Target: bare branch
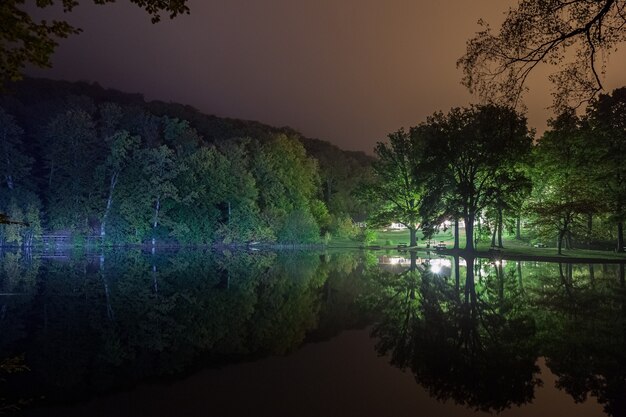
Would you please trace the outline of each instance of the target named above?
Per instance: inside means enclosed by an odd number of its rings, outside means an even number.
[[[456,65],[464,71],[462,83],[486,102],[501,102],[511,105],[519,105],[521,96],[525,92],[528,77],[540,63],[562,68],[550,77],[556,88],[554,107],[571,106],[572,102],[583,103],[603,89],[601,75],[605,72],[598,69],[598,53],[602,52],[603,62],[618,45],[626,40],[626,0],[521,0],[517,8],[510,10],[498,33],[494,35],[487,23],[479,22],[484,29],[468,41],[465,55],[458,60]]]

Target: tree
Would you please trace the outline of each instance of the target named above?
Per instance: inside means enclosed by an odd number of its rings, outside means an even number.
[[[7,81],[21,79],[23,71],[27,64],[33,64],[39,67],[51,67],[50,59],[58,44],[57,39],[64,38],[80,33],[82,29],[73,26],[67,22],[55,20],[49,21],[35,19],[25,7],[25,0],[6,0],[0,3],[0,49],[0,86]],[[181,14],[190,13],[185,0],[129,0],[143,9],[151,16],[153,24],[161,19],[161,13],[168,13],[171,19]],[[35,5],[39,8],[44,8],[52,6],[56,3],[62,5],[64,13],[70,12],[80,3],[76,0],[36,0]],[[114,2],[114,0],[93,0],[93,3],[102,5],[108,3]]]
[[[24,132],[13,117],[7,113],[0,106],[0,224],[7,225],[0,229],[0,246],[7,243],[17,245],[31,246],[34,238],[34,234],[40,232],[40,225],[39,212],[40,202],[35,190],[34,181],[32,181],[32,172],[33,159],[29,154],[22,140]]]
[[[224,243],[241,242],[260,239],[259,212],[256,202],[258,194],[254,179],[248,170],[244,146],[240,144],[230,144],[224,153],[212,146],[203,146],[184,160],[186,168],[176,180],[176,185],[179,191],[180,199],[171,210],[168,222],[171,223],[172,233],[181,242],[208,243],[218,240]]]
[[[511,219],[511,214],[519,220],[520,208],[523,204],[524,199],[529,195],[532,188],[532,183],[525,170],[517,164],[508,167],[504,167],[497,175],[494,183],[503,185],[494,189],[493,200],[491,206],[495,219],[493,232],[491,246],[503,247],[502,236],[506,218]]]
[[[9,190],[14,190],[17,185],[27,181],[29,176],[32,163],[32,159],[24,152],[23,145],[21,138],[24,132],[17,124],[12,116],[6,113],[4,109],[0,108],[0,179]]]
[[[468,41],[465,55],[458,60],[457,64],[464,72],[463,84],[486,100],[501,99],[510,104],[517,103],[524,90],[527,77],[541,63],[560,67],[549,78],[556,87],[554,107],[562,109],[569,103],[580,103],[591,98],[602,89],[601,77],[605,61],[621,42],[626,41],[626,2],[622,0],[523,0],[515,7],[510,9],[497,34],[491,31],[491,27],[483,21],[478,22],[484,28]]]
[[[336,146],[322,140],[300,138],[308,154],[318,161],[323,200],[326,205],[330,216],[328,230],[335,235],[342,233],[342,226],[347,225],[352,232],[352,222],[364,220],[372,203],[363,199],[354,198],[355,194],[371,178],[371,165],[374,158],[359,152],[343,151]]]
[[[190,126],[188,121],[165,116],[162,120],[163,124],[163,139],[165,143],[173,149],[175,149],[178,156],[187,156],[193,153],[198,147],[202,140],[201,137],[195,129]]]
[[[516,405],[520,406],[532,401],[536,386],[540,386],[536,363],[539,351],[535,338],[537,331],[533,318],[512,276],[501,273],[484,278],[481,291],[477,290],[473,275],[475,258],[468,257],[464,285],[455,285],[440,277],[434,277],[429,270],[408,276],[398,276],[377,272],[370,298],[378,319],[371,331],[377,341],[376,348],[380,356],[387,357],[392,365],[411,372],[417,381],[432,397],[445,402],[453,401],[473,409],[488,412],[498,412]],[[495,286],[497,291],[490,291],[490,286]]]
[[[579,120],[571,110],[550,121],[551,129],[539,140],[535,152],[534,184],[536,189],[529,207],[534,218],[531,222],[542,236],[557,236],[557,247],[560,255],[564,242],[567,248],[571,247],[571,236],[582,228],[586,221],[587,216],[599,211],[598,207],[603,199],[597,193],[597,188],[594,184],[592,169],[595,168],[593,162],[596,158],[593,154],[594,148],[590,146],[587,136],[582,133]]]
[[[509,107],[493,105],[483,105],[466,108],[453,108],[448,114],[436,113],[418,127],[426,142],[424,160],[424,169],[436,174],[436,182],[449,195],[442,197],[446,200],[447,211],[460,214],[464,220],[466,232],[466,250],[470,251],[474,250],[474,222],[481,211],[495,203],[497,196],[503,197],[506,192],[510,192],[523,174],[516,168],[516,164],[527,157],[531,150],[532,137],[527,127],[525,118]],[[502,175],[506,171],[510,175]]]
[[[597,99],[593,101],[588,109],[589,137],[589,143],[597,154],[595,158],[596,164],[594,171],[595,181],[594,187],[603,190],[602,200],[607,201],[607,207],[612,223],[616,225],[617,233],[617,252],[624,252],[624,229],[623,224],[626,219],[626,167],[624,163],[623,156],[626,151],[626,87],[614,90],[612,94],[601,94]]]
[[[324,212],[314,209],[321,204],[317,198],[320,187],[320,182],[317,161],[307,155],[305,149],[297,139],[284,135],[275,135],[256,149],[251,149],[254,154],[251,170],[259,191],[258,198],[258,205],[267,226],[279,233],[286,225],[287,217],[293,212],[297,212],[306,217],[301,220],[308,224],[307,213],[314,214]],[[294,224],[293,216],[290,220],[290,224]],[[315,219],[319,225],[322,219]]]
[[[180,194],[177,185],[178,176],[185,170],[184,162],[176,158],[174,151],[164,145],[156,147],[141,148],[134,151],[130,160],[126,165],[125,172],[119,179],[116,190],[118,204],[114,205],[111,217],[112,231],[117,232],[122,231],[121,238],[127,241],[141,242],[149,238],[155,245],[158,238],[167,235],[163,222],[174,205],[178,203]]]
[[[120,175],[130,162],[134,151],[138,147],[140,140],[138,136],[131,136],[125,131],[119,131],[106,141],[109,148],[107,157],[101,166],[99,167],[106,183],[108,183],[108,190],[105,209],[102,215],[100,226],[100,237],[104,239],[106,232],[106,223],[112,206],[114,194]]]
[[[47,184],[48,208],[52,227],[67,228],[79,231],[87,230],[89,217],[93,208],[92,194],[94,183],[93,167],[98,165],[98,159],[102,156],[101,147],[96,133],[95,124],[91,115],[82,109],[68,110],[54,117],[47,125],[43,137],[45,141],[43,144],[45,153],[44,160],[48,172]]]
[[[373,180],[364,191],[365,198],[373,203],[374,211],[370,214],[372,224],[380,226],[386,226],[393,222],[398,222],[406,226],[410,233],[410,246],[416,246],[417,242],[416,234],[421,222],[421,212],[425,184],[419,173],[414,168],[414,163],[419,157],[421,153],[417,141],[412,139],[410,134],[401,129],[388,135],[388,141],[378,143],[375,149],[375,153],[378,159],[373,163]]]
[[[142,167],[145,181],[143,186],[149,187],[143,191],[149,196],[153,205],[152,228],[152,245],[156,244],[156,232],[162,213],[162,205],[164,201],[169,198],[178,199],[178,190],[174,182],[174,180],[182,168],[177,162],[173,151],[165,145],[161,145],[160,147],[142,150],[140,159],[143,163]]]

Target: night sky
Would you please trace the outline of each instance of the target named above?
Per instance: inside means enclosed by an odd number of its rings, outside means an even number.
[[[416,124],[435,111],[469,104],[473,99],[460,83],[461,71],[456,69],[456,60],[464,53],[466,40],[478,29],[477,20],[482,17],[497,27],[508,7],[517,2],[509,0],[459,0],[437,1],[395,0],[318,0],[314,1],[272,0],[191,0],[190,15],[152,25],[146,12],[123,1],[113,5],[95,6],[86,2],[64,18],[85,30],[82,34],[62,41],[53,60],[53,70],[29,70],[30,75],[69,80],[95,81],[106,87],[145,94],[146,98],[189,104],[208,114],[261,121],[274,126],[291,126],[307,136],[328,140],[344,148],[371,152],[374,145],[391,131]],[[545,68],[532,75],[527,101],[530,124],[540,131],[544,130],[551,98]],[[626,84],[626,53],[611,55],[604,86],[610,89]]]

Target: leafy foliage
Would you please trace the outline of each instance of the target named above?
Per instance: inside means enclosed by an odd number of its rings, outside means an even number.
[[[569,1],[559,0],[523,0],[515,7],[511,8],[498,31],[494,33],[489,25],[481,20],[482,30],[467,42],[467,52],[456,64],[464,70],[463,82],[471,91],[475,91],[486,101],[499,100],[515,105],[523,93],[528,75],[540,64],[548,64],[559,68],[550,77],[555,87],[555,107],[562,110],[572,104],[577,105],[593,96],[602,89],[601,77],[605,62],[618,45],[626,40],[625,17],[626,2],[622,0],[598,0],[594,1],[578,0]]]
[[[96,86],[30,80],[16,84],[16,94],[0,96],[0,102],[12,112],[2,111],[0,152],[7,156],[0,165],[2,175],[0,209],[13,220],[30,222],[33,228],[11,225],[1,228],[3,244],[25,244],[41,236],[42,226],[54,233],[99,237],[103,243],[137,243],[236,244],[254,241],[296,243],[319,241],[320,233],[329,231],[333,220],[359,213],[358,205],[346,203],[347,196],[339,197],[342,184],[350,184],[353,190],[366,173],[369,158],[323,146],[321,141],[309,141],[296,133],[252,123],[248,126],[242,123],[202,115],[192,108],[137,101],[135,96],[103,90]],[[359,168],[332,180],[337,187],[331,196],[331,211],[325,201],[318,161],[309,154],[305,142],[330,151],[324,163],[326,172],[339,172],[338,167],[348,162]]]
[[[529,186],[519,163],[528,157],[531,150],[532,138],[526,124],[526,119],[511,108],[493,105],[486,105],[452,109],[448,114],[436,113],[414,129],[414,135],[425,142],[422,169],[432,174],[430,192],[434,194],[432,198],[444,199],[446,213],[464,218],[466,230],[466,249],[473,248],[473,225],[481,211],[495,205],[503,205],[505,197],[521,191]]]
[[[413,140],[408,132],[401,130],[388,135],[388,142],[379,142],[376,147],[375,153],[378,158],[373,165],[373,180],[363,191],[363,197],[373,203],[375,208],[370,215],[370,221],[373,226],[386,226],[393,222],[398,222],[409,228],[411,235],[411,247],[416,245],[416,231],[422,222],[422,209],[425,183],[424,178],[416,175],[414,163],[420,160],[422,150],[418,148],[420,144]]]
[[[57,40],[78,34],[82,31],[65,21],[57,21],[37,20],[27,8],[24,0],[7,0],[0,3],[0,26],[2,30],[0,34],[0,86],[9,81],[14,81],[22,78],[22,72],[28,63],[41,67],[51,67],[51,57],[58,44]],[[185,0],[166,1],[162,0],[129,0],[133,3],[145,10],[151,17],[153,24],[161,20],[161,13],[167,13],[170,18],[190,12]],[[65,13],[71,12],[80,3],[76,0],[37,0],[34,4],[39,8],[45,8],[57,4],[61,5]],[[108,3],[114,2],[114,0],[93,0],[93,3],[102,5]]]

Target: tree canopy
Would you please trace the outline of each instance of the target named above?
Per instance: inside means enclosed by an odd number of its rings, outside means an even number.
[[[449,195],[442,194],[440,198],[446,200],[446,211],[451,214],[464,218],[466,231],[466,249],[474,249],[473,225],[481,211],[497,203],[502,203],[504,194],[512,194],[514,190],[526,185],[518,164],[528,156],[531,150],[532,138],[526,124],[526,119],[511,108],[493,105],[485,105],[453,109],[448,113],[436,113],[414,129],[415,135],[423,137],[426,142],[425,148],[424,167],[435,179],[435,193],[445,190]]]
[[[0,3],[0,68],[0,87],[5,81],[21,79],[23,71],[27,64],[31,64],[41,67],[51,67],[50,59],[58,44],[58,40],[80,33],[82,29],[75,27],[63,20],[39,20],[33,16],[32,9],[27,8],[25,0],[7,0]],[[186,0],[128,0],[146,11],[150,16],[153,23],[160,21],[162,14],[166,14],[173,18],[181,14],[190,13]],[[36,0],[35,5],[39,8],[46,8],[57,4],[61,5],[65,13],[69,13],[80,3],[76,0]],[[116,1],[114,0],[91,0],[96,4],[102,5]]]
[[[393,222],[399,222],[408,228],[410,232],[410,246],[416,246],[416,231],[422,222],[421,210],[423,201],[425,181],[416,174],[414,164],[418,159],[420,153],[419,144],[412,140],[410,134],[403,129],[388,135],[387,142],[379,142],[375,149],[375,153],[378,158],[373,165],[374,178],[365,191],[365,195],[368,200],[374,202],[374,209],[371,215],[371,222],[377,226],[386,226]]]
[[[76,242],[86,239],[107,244],[117,243],[239,244],[249,242],[318,243],[322,237],[337,235],[344,222],[354,229],[350,219],[361,210],[360,205],[347,203],[352,197],[344,192],[357,188],[369,171],[371,158],[357,152],[345,152],[324,142],[305,138],[295,132],[254,123],[203,115],[194,109],[176,104],[148,103],[134,96],[90,86],[60,82],[27,80],[15,84],[11,94],[0,95],[0,212],[5,214],[5,221],[28,223],[28,227],[12,223],[0,228],[0,246],[31,246],[41,242],[43,231],[69,236]],[[318,158],[322,153],[326,157],[323,163],[326,183],[321,182]],[[326,195],[328,180],[334,184]],[[347,166],[350,175],[342,172]]]
[[[464,71],[463,84],[486,100],[502,100],[509,104],[516,104],[524,91],[528,75],[540,64],[547,64],[558,68],[549,78],[555,86],[554,103],[556,108],[578,105],[592,97],[604,87],[601,80],[605,63],[609,56],[626,38],[626,0],[521,0],[517,6],[510,9],[498,31],[493,31],[489,24],[481,20],[482,30],[467,42],[467,51],[456,63]]]

